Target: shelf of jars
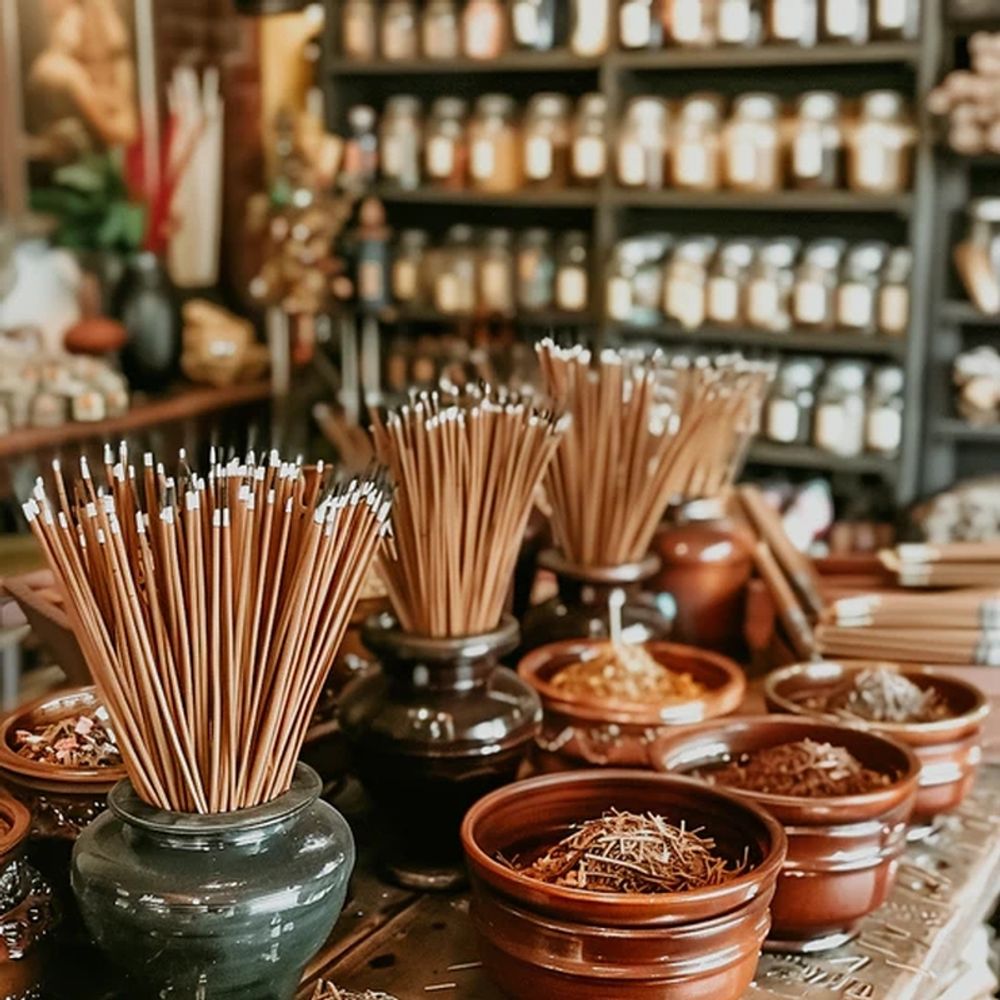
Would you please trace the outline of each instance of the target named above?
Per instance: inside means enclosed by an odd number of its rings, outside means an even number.
[[[821,471],[880,475],[888,480],[894,478],[898,470],[898,459],[877,454],[841,455],[808,445],[780,444],[764,441],[757,441],[751,446],[747,460],[748,464],[792,468],[813,469]]]
[[[841,190],[783,190],[767,192],[759,191],[703,191],[680,189],[649,190],[645,189],[613,188],[608,196],[611,203],[617,206],[670,209],[697,209],[795,212],[882,213],[908,215],[913,208],[913,197],[908,193],[873,194]]]
[[[598,194],[595,188],[523,188],[512,191],[492,191],[470,188],[456,188],[425,186],[405,188],[394,185],[384,184],[377,188],[378,196],[387,203],[408,203],[438,205],[465,205],[482,204],[513,207],[552,208],[592,208],[597,204]]]
[[[596,71],[604,63],[600,57],[582,57],[567,49],[544,51],[511,51],[488,60],[458,56],[446,59],[427,59],[422,57],[398,59],[353,60],[334,56],[326,61],[326,69],[331,76],[462,75],[470,73],[485,74],[534,72],[547,73],[569,71]]]

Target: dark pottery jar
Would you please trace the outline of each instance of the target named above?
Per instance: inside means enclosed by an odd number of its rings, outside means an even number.
[[[313,770],[299,763],[290,790],[263,806],[226,813],[203,815],[162,811],[140,800],[129,781],[121,781],[109,795],[109,809],[81,833],[73,853],[71,878],[83,918],[98,944],[126,974],[127,996],[139,998],[167,997],[224,1000],[292,1000],[305,965],[324,943],[342,909],[355,857],[353,837],[345,820],[332,806],[318,799],[322,782]]]
[[[662,525],[653,542],[653,549],[660,558],[661,568],[651,581],[652,591],[671,595],[675,611],[672,640],[740,657],[745,647],[743,639],[747,585],[752,575],[754,542],[749,533],[728,519],[721,501],[699,499],[675,510],[671,523]]]
[[[571,564],[554,550],[550,549],[539,554],[538,565],[556,574],[559,590],[556,596],[528,610],[523,619],[519,657],[542,645],[562,640],[584,638],[608,638],[610,634],[610,603],[615,592],[624,594],[624,605],[621,609],[623,640],[637,645],[652,639],[664,639],[671,635],[671,620],[653,597],[643,592],[643,584],[651,579],[658,569],[659,561],[655,556],[649,556],[640,562],[610,567],[584,567]]]
[[[511,671],[497,665],[499,658],[517,646],[518,624],[507,615],[493,632],[454,638],[433,638],[407,634],[389,614],[370,619],[363,631],[365,644],[375,654],[381,666],[355,681],[345,690],[340,703],[340,722],[354,753],[358,773],[374,801],[385,836],[385,865],[392,878],[409,887],[436,889],[453,887],[464,880],[458,831],[464,813],[480,796],[515,779],[541,723],[541,705],[535,692]]]
[[[51,890],[42,876],[25,861],[25,849],[30,830],[31,818],[27,808],[6,794],[0,794],[0,996],[7,1000],[35,1000],[42,996],[40,990],[46,964],[41,943],[56,922]]]
[[[182,319],[176,292],[161,261],[154,253],[142,252],[129,258],[115,298],[115,314],[127,328],[128,339],[121,353],[122,368],[132,388],[150,391],[163,391],[177,375],[181,348]]]

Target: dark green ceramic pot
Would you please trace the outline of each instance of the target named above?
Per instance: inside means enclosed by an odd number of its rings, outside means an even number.
[[[149,1000],[216,1000],[291,1000],[304,967],[324,943],[342,909],[355,857],[353,837],[345,820],[332,806],[318,799],[322,782],[312,769],[299,764],[291,790],[266,805],[233,813],[206,816],[161,811],[141,801],[128,781],[119,782],[109,795],[109,808],[80,834],[73,852],[72,882],[87,928],[128,978],[128,995]]]

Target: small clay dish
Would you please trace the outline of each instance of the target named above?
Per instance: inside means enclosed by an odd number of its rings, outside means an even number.
[[[649,745],[672,727],[719,717],[735,711],[745,698],[746,680],[742,669],[726,656],[689,646],[653,640],[643,646],[660,663],[676,673],[686,673],[709,690],[701,697],[687,701],[656,704],[611,700],[589,696],[569,696],[551,682],[557,672],[589,655],[598,645],[606,645],[606,640],[571,639],[542,646],[525,655],[518,667],[518,674],[539,693],[544,709],[543,728],[536,740],[542,771],[577,766],[610,766],[649,767]]]
[[[919,763],[909,748],[884,737],[847,726],[791,716],[745,716],[701,724],[658,739],[650,751],[656,769],[679,775],[716,767],[747,753],[808,738],[845,748],[865,766],[894,776],[892,783],[864,794],[810,798],[739,791],[739,796],[766,809],[784,825],[788,838],[788,852],[772,904],[772,928],[769,946],[775,950],[817,951],[841,945],[853,936],[861,919],[884,903],[893,884],[899,859],[906,846],[907,825],[916,799]]]
[[[929,823],[935,816],[956,810],[971,789],[982,754],[982,727],[991,707],[986,696],[972,684],[927,667],[912,667],[874,661],[852,661],[848,663],[820,661],[785,667],[771,672],[765,680],[765,699],[770,710],[839,720],[852,726],[888,736],[911,748],[921,763],[918,795],[913,817],[915,824]],[[852,717],[845,718],[807,708],[804,703],[817,697],[827,698],[851,687],[857,674],[877,667],[897,671],[923,689],[934,688],[948,704],[952,715],[943,719],[922,723],[878,723]]]
[[[778,822],[754,804],[687,779],[641,771],[612,769],[568,772],[532,778],[494,791],[473,805],[460,830],[473,887],[472,916],[486,970],[507,995],[522,1000],[605,1000],[609,997],[666,1000],[737,1000],[749,985],[756,968],[760,946],[768,928],[767,909],[786,850],[785,836]],[[715,839],[720,854],[732,860],[748,858],[747,871],[720,885],[684,893],[634,894],[597,893],[547,884],[516,871],[501,859],[525,856],[558,842],[572,827],[614,808],[640,813],[653,812],[678,825],[681,821]]]

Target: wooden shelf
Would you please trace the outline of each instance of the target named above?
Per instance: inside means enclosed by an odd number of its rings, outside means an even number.
[[[761,193],[730,191],[634,190],[614,187],[609,194],[610,203],[623,207],[673,209],[697,209],[763,211],[870,213],[906,215],[911,212],[913,201],[911,194],[869,195],[848,191],[801,191],[793,190],[770,193]]]
[[[947,440],[987,443],[1000,443],[1000,423],[995,424],[977,425],[970,424],[958,417],[943,417],[934,421],[931,426],[931,431],[934,437]]]
[[[88,440],[111,439],[152,426],[170,423],[259,402],[267,399],[271,391],[270,382],[260,381],[248,384],[219,388],[201,386],[185,388],[167,396],[136,401],[123,416],[96,422],[70,422],[53,429],[24,428],[0,436],[0,461],[39,451],[55,449]]]
[[[427,187],[409,190],[381,184],[376,192],[382,200],[389,203],[406,203],[436,205],[490,205],[512,207],[553,208],[594,208],[598,199],[598,191],[593,188],[573,188],[557,190],[527,189],[506,193],[485,192],[471,189],[454,189]]]
[[[897,471],[897,461],[876,455],[864,454],[850,458],[838,456],[810,446],[776,444],[759,440],[752,445],[747,459],[748,463],[780,467],[813,469],[834,472],[849,472],[861,474],[877,474],[887,478],[893,478]]]
[[[966,300],[945,300],[940,307],[940,317],[942,321],[961,325],[995,327],[1000,328],[1000,315],[983,314],[973,303]]]
[[[553,327],[596,326],[601,324],[601,320],[590,312],[572,313],[555,310],[547,310],[534,313],[524,313],[512,317],[444,314],[432,307],[413,309],[392,309],[378,316],[381,322],[388,324],[424,323],[453,324],[486,322],[491,323],[503,322],[523,326]]]
[[[470,74],[523,73],[596,72],[602,64],[601,58],[582,58],[567,50],[554,50],[549,52],[513,51],[492,60],[461,58],[438,60],[419,58],[412,60],[380,60],[362,62],[336,57],[327,60],[326,67],[330,75],[338,77],[363,76],[367,77],[407,75],[446,76]]]

